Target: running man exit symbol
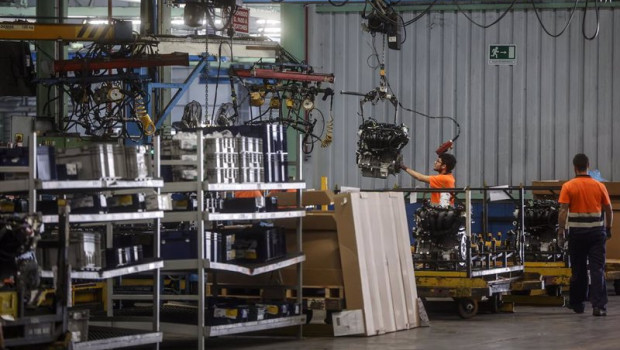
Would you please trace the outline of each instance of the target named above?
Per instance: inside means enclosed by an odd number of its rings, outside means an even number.
[[[516,63],[516,45],[489,45],[489,64],[493,64],[497,65],[506,64],[511,65]]]

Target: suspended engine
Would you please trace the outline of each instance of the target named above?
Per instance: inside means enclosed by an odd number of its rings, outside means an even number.
[[[401,149],[409,142],[408,129],[404,124],[399,125],[384,123],[379,123],[374,120],[369,119],[360,125],[358,133],[358,149],[356,153],[356,161],[364,177],[387,178],[388,175],[399,173],[402,160]]]
[[[526,202],[524,209],[524,236],[525,240],[524,245],[525,254],[528,261],[560,261],[564,259],[562,248],[557,245],[557,229],[559,205],[557,201],[553,200],[531,200]],[[519,210],[515,210],[515,217],[518,218]]]

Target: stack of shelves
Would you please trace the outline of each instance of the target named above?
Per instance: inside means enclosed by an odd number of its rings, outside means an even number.
[[[0,172],[25,173],[28,178],[21,180],[0,181],[0,193],[9,194],[19,194],[28,193],[29,213],[37,213],[36,207],[38,194],[47,194],[60,195],[68,193],[95,193],[107,191],[125,191],[130,193],[135,191],[154,190],[158,193],[163,186],[163,180],[157,179],[158,173],[151,179],[125,180],[112,179],[96,180],[73,180],[61,181],[36,179],[37,170],[36,153],[36,135],[31,135],[29,154],[29,166],[19,167],[0,167]],[[159,289],[154,289],[151,298],[153,305],[154,314],[150,321],[151,331],[134,331],[107,329],[96,327],[90,327],[88,341],[77,342],[72,345],[74,349],[113,349],[130,346],[161,343],[162,334],[159,330]],[[68,220],[71,225],[79,224],[106,225],[141,222],[150,221],[155,228],[153,236],[153,243],[160,241],[159,221],[163,216],[163,211],[153,211],[89,214],[68,214]],[[113,268],[108,268],[97,271],[71,271],[71,279],[90,280],[108,280],[112,278],[143,272],[153,271],[154,277],[157,282],[160,278],[159,271],[164,265],[163,261],[159,259],[159,245],[155,244],[154,259],[130,265]],[[42,221],[50,226],[59,223],[59,215],[42,215]],[[112,248],[112,231],[108,230],[106,237],[106,247]],[[41,271],[41,278],[56,278],[55,274],[51,271]],[[155,151],[155,162],[158,170],[158,153]],[[29,322],[29,320],[18,320],[15,322]],[[18,345],[5,343],[5,346]],[[35,322],[36,317],[30,321]]]
[[[219,325],[206,325],[206,281],[207,272],[225,271],[254,276],[296,265],[298,273],[297,286],[297,303],[301,306],[301,264],[306,258],[302,252],[301,221],[306,212],[301,206],[301,190],[306,188],[305,182],[273,183],[209,183],[205,178],[203,131],[197,131],[197,161],[162,160],[161,165],[191,165],[197,168],[197,180],[190,182],[166,182],[162,190],[163,193],[188,192],[195,194],[197,201],[196,210],[184,212],[166,212],[161,222],[193,222],[196,228],[197,242],[205,242],[205,232],[207,224],[222,221],[232,221],[275,220],[289,218],[298,218],[297,237],[297,251],[289,252],[286,256],[263,263],[251,264],[235,264],[210,261],[205,253],[204,244],[197,244],[197,259],[166,260],[162,270],[171,273],[197,273],[197,289],[195,294],[184,295],[162,296],[163,300],[191,300],[197,305],[193,308],[177,308],[173,311],[162,307],[162,330],[166,332],[193,335],[197,337],[199,350],[204,348],[205,338],[275,328],[301,325],[305,323],[305,316],[300,313],[284,317]],[[269,212],[223,213],[205,211],[205,192],[227,192],[256,190],[263,191],[292,189],[298,192],[298,207],[290,210]],[[301,164],[297,163],[297,180],[301,179]],[[173,313],[175,322],[169,322],[166,313]]]

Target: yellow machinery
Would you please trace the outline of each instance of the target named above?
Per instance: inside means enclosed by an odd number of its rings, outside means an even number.
[[[519,288],[526,289],[542,288],[543,282],[538,278],[525,282],[523,255],[522,234],[520,230],[513,231],[505,237],[489,235],[485,238],[481,235],[472,235],[471,224],[472,220],[471,193],[473,189],[464,189],[453,192],[465,192],[464,211],[458,207],[451,208],[423,207],[416,212],[416,228],[414,232],[416,240],[413,253],[414,266],[418,296],[426,299],[435,298],[452,298],[456,303],[458,315],[466,319],[475,316],[478,311],[478,304],[483,301],[487,303],[491,312],[497,312],[501,310],[511,311],[513,305],[503,301],[503,295],[513,290],[513,284],[519,283]],[[448,234],[439,226],[439,222],[446,221],[449,216],[463,217],[461,229],[455,234]],[[519,188],[519,201],[523,204],[523,190]],[[418,192],[430,192],[438,190],[418,190]],[[457,249],[446,249],[451,247],[457,247]],[[449,227],[456,227],[451,223]],[[522,228],[522,216],[520,220]]]
[[[606,269],[605,267],[607,281],[613,281],[616,295],[620,295],[620,259],[607,259],[606,262]]]
[[[473,276],[468,278],[468,273],[464,271],[416,271],[416,285],[419,298],[452,298],[456,301],[458,316],[467,319],[473,317],[477,314],[480,302],[484,301],[488,304],[490,312],[511,311],[513,304],[503,301],[503,294],[511,291],[513,283],[523,280],[523,275],[519,269],[505,268],[498,268],[482,271],[473,271]],[[537,285],[530,288],[540,287]]]

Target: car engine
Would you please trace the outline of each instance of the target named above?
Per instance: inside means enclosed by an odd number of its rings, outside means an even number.
[[[401,150],[409,142],[408,129],[404,124],[399,125],[384,123],[379,123],[369,118],[360,125],[358,133],[358,149],[356,153],[356,161],[359,167],[362,171],[362,176],[366,177],[381,178],[385,179],[390,174],[394,175],[400,171],[400,167],[402,160]]]
[[[535,199],[526,202],[524,208],[524,239],[525,237],[524,248],[525,254],[528,261],[555,261],[564,259],[562,249],[557,244],[557,225],[558,221],[559,205],[557,201],[547,199],[543,200]],[[515,210],[515,218],[518,218],[519,211]]]
[[[453,207],[437,207],[425,202],[422,207],[417,210],[415,214],[416,226],[414,233],[415,239],[413,259],[416,264],[421,263],[428,263],[428,267],[433,269],[454,268],[460,266],[464,266],[467,255],[467,237],[465,227],[465,208],[460,205]]]

